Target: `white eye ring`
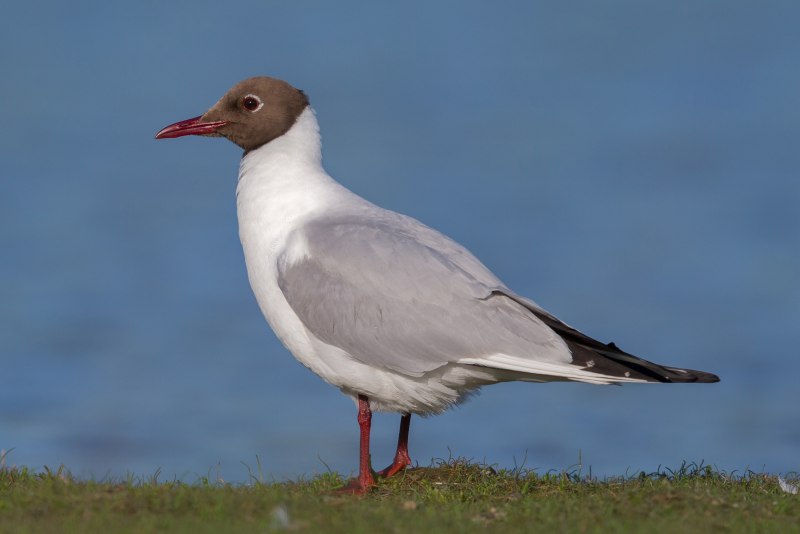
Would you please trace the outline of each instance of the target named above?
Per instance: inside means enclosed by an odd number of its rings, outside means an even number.
[[[248,111],[254,113],[258,111],[262,108],[264,104],[258,96],[252,94],[248,94],[243,97],[242,102],[242,107]],[[253,99],[259,104],[255,109],[250,109],[245,106],[245,102],[249,99]]]

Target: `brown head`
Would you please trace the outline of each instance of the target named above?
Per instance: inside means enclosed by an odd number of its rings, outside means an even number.
[[[284,81],[268,77],[254,77],[238,83],[225,94],[214,106],[201,116],[175,123],[164,128],[155,135],[156,139],[180,137],[187,135],[218,136],[225,137],[241,147],[247,152],[255,149],[283,135],[290,129],[309,102],[305,94]]]

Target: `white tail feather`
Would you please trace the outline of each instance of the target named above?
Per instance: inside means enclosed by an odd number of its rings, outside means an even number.
[[[483,366],[545,377],[551,376],[555,379],[563,379],[596,384],[635,383],[648,383],[648,380],[607,375],[589,371],[573,365],[563,363],[539,361],[501,354],[477,358],[467,358],[459,360],[457,363]]]

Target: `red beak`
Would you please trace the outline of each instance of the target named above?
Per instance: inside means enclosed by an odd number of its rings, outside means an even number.
[[[155,136],[156,139],[171,138],[175,138],[190,135],[206,135],[216,133],[217,129],[227,124],[227,121],[200,122],[201,116],[197,117],[181,121],[167,126],[158,132]]]

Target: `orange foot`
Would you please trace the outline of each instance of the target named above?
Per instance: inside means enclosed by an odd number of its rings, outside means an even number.
[[[375,486],[375,482],[371,473],[367,476],[361,476],[351,479],[343,487],[335,489],[331,493],[338,495],[364,495],[370,492]]]
[[[403,450],[398,450],[393,462],[390,466],[378,472],[378,475],[388,478],[406,469],[412,463],[407,451]]]

